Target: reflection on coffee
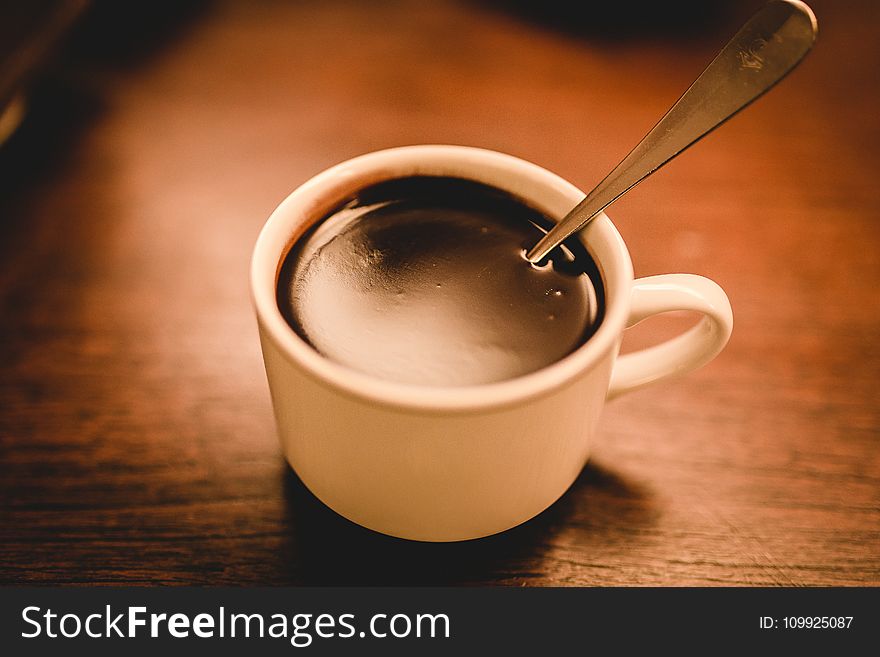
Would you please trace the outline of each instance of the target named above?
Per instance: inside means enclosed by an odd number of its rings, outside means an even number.
[[[278,284],[278,305],[289,324],[305,340],[328,359],[382,379],[429,386],[463,386],[503,381],[538,370],[570,354],[592,335],[601,319],[604,295],[596,265],[578,240],[570,240],[552,252],[548,264],[535,268],[524,259],[524,250],[533,245],[551,224],[550,219],[511,196],[488,186],[455,178],[413,177],[385,182],[365,190],[323,219],[292,248],[281,268]]]

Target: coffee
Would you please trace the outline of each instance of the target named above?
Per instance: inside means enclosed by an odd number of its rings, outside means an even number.
[[[523,255],[552,224],[549,218],[508,194],[486,185],[455,178],[418,176],[387,181],[363,190],[318,222],[288,253],[279,272],[277,295],[279,307],[291,327],[318,352],[333,361],[386,380],[432,386],[461,386],[498,382],[536,371],[570,354],[593,334],[601,320],[604,295],[597,266],[581,243],[572,238],[551,253],[546,263],[533,267]]]

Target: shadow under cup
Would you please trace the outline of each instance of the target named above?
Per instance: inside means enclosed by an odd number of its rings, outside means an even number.
[[[549,506],[571,485],[588,459],[590,442],[604,402],[628,311],[628,295],[632,282],[632,266],[622,240],[604,215],[579,235],[596,266],[604,315],[593,335],[568,355],[536,371],[510,379],[481,385],[430,387],[379,379],[325,359],[292,329],[276,303],[277,280],[288,252],[320,220],[357,192],[384,181],[411,176],[429,176],[470,180],[504,191],[556,221],[580,200],[584,193],[553,174],[522,160],[485,150],[450,146],[417,146],[380,151],[343,163],[313,178],[288,197],[270,217],[255,247],[251,276],[263,352],[280,441],[287,459],[307,487],[328,506],[356,523],[393,536],[426,541],[463,540],[493,534],[524,522]]]

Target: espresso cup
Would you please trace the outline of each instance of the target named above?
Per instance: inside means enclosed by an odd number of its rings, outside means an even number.
[[[470,147],[429,145],[389,149],[361,156],[328,169],[299,187],[272,213],[257,240],[251,266],[251,290],[279,437],[285,456],[305,485],[326,505],[353,522],[387,535],[423,541],[454,541],[488,536],[527,521],[556,501],[574,481],[588,460],[598,418],[607,399],[695,369],[713,359],[728,342],[733,322],[729,299],[712,280],[689,274],[671,274],[635,279],[627,247],[606,215],[599,216],[577,235],[598,265],[605,291],[605,312],[597,331],[573,353],[535,372],[497,383],[441,388],[398,383],[370,376],[326,359],[292,330],[278,307],[276,293],[279,270],[288,251],[317,221],[362,189],[382,181],[417,175],[455,177],[480,182],[510,194],[557,221],[583,198],[583,191],[543,168],[508,155]],[[635,353],[618,356],[623,330],[653,315],[680,309],[703,314],[698,324],[675,338]]]

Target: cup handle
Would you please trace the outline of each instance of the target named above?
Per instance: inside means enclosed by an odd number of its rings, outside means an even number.
[[[614,366],[607,396],[608,400],[653,383],[692,371],[711,361],[724,347],[728,341],[733,327],[733,314],[727,294],[715,282],[704,277],[690,274],[667,274],[636,279],[632,285],[630,314],[627,323],[627,329],[647,318],[665,312],[681,310],[701,312],[704,316],[698,324],[684,333],[661,344],[619,357]]]

